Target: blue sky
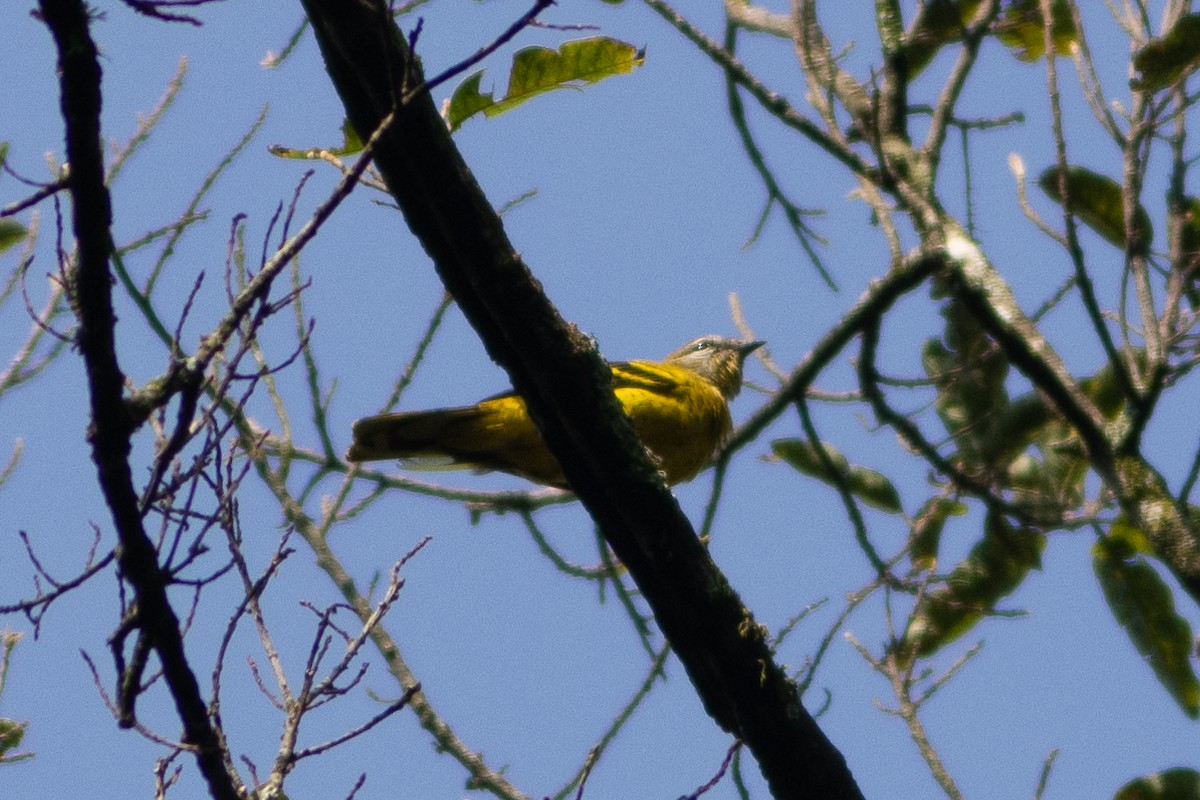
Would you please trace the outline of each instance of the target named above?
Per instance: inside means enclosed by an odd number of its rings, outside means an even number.
[[[743,249],[764,202],[761,185],[736,140],[718,70],[643,5],[564,2],[544,17],[548,22],[599,24],[600,32],[646,48],[646,64],[631,75],[537,99],[507,115],[468,122],[455,138],[493,204],[538,191],[504,218],[511,239],[565,317],[593,335],[611,359],[658,358],[700,333],[734,334],[727,297],[736,291],[750,323],[785,370],[795,364],[887,265],[886,248],[848,174],[751,106],[751,123],[777,175],[800,204],[828,209],[813,225],[830,241],[820,252],[842,290],[830,292],[776,214],[755,246]],[[405,570],[406,587],[388,622],[430,699],[464,740],[531,797],[554,792],[567,780],[643,676],[647,660],[619,604],[553,569],[513,514],[473,522],[462,506],[393,492],[331,538],[335,550],[364,585],[429,534],[433,539]],[[246,213],[248,250],[256,254],[276,203],[287,202],[306,165],[271,157],[267,144],[307,147],[336,143],[342,113],[311,38],[278,70],[259,66],[300,22],[299,4],[274,1],[202,7],[203,28],[149,22],[112,1],[93,29],[105,57],[105,136],[124,142],[161,96],[182,55],[190,60],[184,89],[151,142],[131,161],[113,192],[118,241],[173,220],[203,177],[269,104],[264,128],[206,201],[210,219],[185,237],[164,279],[163,306],[184,295],[201,269],[208,277],[184,337],[192,344],[220,313],[222,273],[231,217]],[[1113,621],[1090,569],[1090,532],[1052,535],[1043,565],[1004,606],[1030,615],[985,623],[932,662],[942,670],[978,640],[981,654],[930,703],[923,721],[966,796],[984,799],[1031,795],[1047,752],[1060,748],[1046,798],[1104,797],[1135,776],[1196,761],[1200,734],[1175,706]],[[382,404],[441,295],[432,267],[397,215],[361,190],[342,207],[301,259],[321,376],[338,382],[329,414],[336,446],[346,446],[350,423]],[[712,555],[758,619],[774,630],[814,601],[829,599],[781,648],[780,660],[799,668],[852,591],[871,579],[835,493],[780,464],[763,461],[771,438],[801,435],[793,414],[736,457],[713,533]],[[38,757],[0,772],[6,797],[149,795],[155,746],[114,727],[78,650],[92,654],[108,687],[113,669],[104,643],[116,622],[117,589],[110,574],[56,604],[40,634],[19,645],[0,715],[32,721],[26,744]],[[24,462],[0,494],[1,604],[32,591],[17,531],[26,530],[48,567],[64,577],[80,563],[96,525],[112,541],[83,438],[86,406],[80,363],[69,352],[37,382],[0,400],[0,450],[24,440]],[[1034,176],[1052,160],[1042,68],[1019,63],[991,41],[963,100],[966,117],[1025,112],[1024,125],[981,134],[972,143],[979,239],[1028,309],[1044,299],[1069,273],[1065,259],[1019,212],[1006,158],[1018,151]],[[677,662],[597,767],[586,797],[677,797],[704,783],[717,768],[730,741],[705,716]],[[901,723],[872,704],[892,704],[889,688],[839,636],[805,701],[813,709],[832,697],[820,724],[845,755],[866,797],[933,797],[939,793]],[[291,798],[343,796],[365,770],[361,797],[463,797],[465,774],[402,713],[351,745],[296,768]],[[0,97],[0,139],[11,142],[10,164],[26,177],[45,179],[44,152],[62,153],[53,52],[47,31],[18,3],[0,11],[11,46],[0,51],[0,71],[11,89]],[[508,385],[461,316],[452,310],[402,408],[466,403]],[[927,495],[926,473],[860,405],[817,405],[816,424],[851,460],[886,472],[913,514]],[[526,9],[520,3],[437,0],[425,5],[419,47],[430,75],[468,55]],[[339,599],[299,541],[264,604],[291,670],[299,671],[313,627],[301,599],[322,607]],[[252,684],[245,658],[264,662],[250,631],[240,631],[228,669],[225,704],[232,745],[265,770],[276,750],[279,716]],[[1196,442],[1194,378],[1178,386],[1146,437],[1172,487],[1180,485]],[[940,328],[934,305],[918,291],[886,326],[881,359],[893,376],[919,374],[921,342]],[[1098,136],[1065,64],[1062,73],[1073,160],[1117,176],[1116,150]],[[803,85],[788,44],[751,36],[742,52],[753,70],[803,109]],[[595,562],[594,528],[580,508],[550,508],[537,517],[548,538],[573,560]],[[860,79],[878,55],[865,1],[825,15]],[[215,641],[238,596],[228,582],[207,593],[188,647],[205,682]],[[136,381],[161,371],[166,357],[126,304],[120,309],[121,361]],[[279,537],[280,516],[260,487],[250,484],[241,503],[248,550],[261,564]],[[1071,366],[1090,373],[1099,356],[1071,304],[1047,317],[1046,330]],[[361,690],[311,718],[309,744],[358,724],[379,708]],[[517,45],[557,43],[582,34],[532,29],[486,62],[484,85],[503,89],[508,58]],[[1102,295],[1115,303],[1120,254],[1090,236],[1083,240]],[[846,629],[876,652],[884,638],[881,598],[875,597],[851,616]],[[42,240],[29,280],[36,306],[53,266],[53,216],[42,206]],[[279,375],[281,391],[294,399],[300,444],[315,444],[299,369]],[[977,510],[948,527],[943,557],[949,565],[973,544],[982,518]],[[1118,33],[1097,3],[1087,22],[1094,52],[1125,53]],[[907,528],[894,517],[866,510],[872,538],[885,553],[902,544]],[[525,487],[517,478],[442,472],[431,479],[471,488]],[[684,510],[698,524],[712,481],[707,474],[676,490]],[[0,344],[8,354],[29,327],[19,305],[0,313]],[[307,214],[337,178],[317,163],[298,207]],[[145,721],[167,736],[177,735],[173,710],[160,698],[142,706]],[[817,384],[824,390],[851,389],[853,345]],[[283,317],[263,334],[269,353],[282,358],[294,341]],[[723,30],[719,3],[684,8],[712,36]],[[913,102],[927,100],[948,66],[943,58],[914,87]],[[376,659],[365,686],[387,697],[397,693]],[[749,389],[734,404],[734,420],[745,419],[765,398]],[[962,179],[952,145],[942,179],[950,199]],[[189,762],[175,797],[201,796]],[[1119,88],[1124,61],[1114,56],[1101,75]],[[0,203],[23,195],[8,176],[0,178]],[[774,378],[751,361],[748,380],[769,387]],[[750,761],[746,764],[755,797],[767,796]],[[1055,206],[1038,194],[1034,204],[1053,221]],[[261,397],[254,411],[269,427],[271,410]],[[707,797],[735,797],[727,779]],[[1194,605],[1181,598],[1180,612],[1200,624]],[[1163,186],[1146,190],[1153,215]]]

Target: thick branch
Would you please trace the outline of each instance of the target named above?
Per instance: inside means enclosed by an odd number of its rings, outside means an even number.
[[[184,740],[196,747],[197,760],[214,798],[238,798],[239,794],[209,719],[199,686],[185,656],[179,622],[166,596],[166,577],[160,569],[155,548],[145,531],[129,464],[131,422],[122,397],[124,378],[115,353],[115,317],[112,304],[109,259],[112,250],[110,199],[105,185],[100,131],[101,73],[95,46],[89,35],[87,7],[79,0],[41,0],[41,10],[58,46],[62,113],[66,126],[66,144],[78,255],[73,301],[80,321],[78,344],[87,370],[92,419],[89,436],[102,490],[113,516],[119,542],[117,554],[123,576],[134,586],[137,598],[137,624],[152,641],[184,727]]]
[[[499,220],[455,148],[427,92],[420,92],[396,112],[396,122],[377,150],[376,162],[412,230],[430,255],[441,278],[479,334],[490,354],[507,370],[572,485],[643,592],[711,715],[727,730],[748,743],[777,797],[861,797],[843,760],[802,707],[794,685],[772,660],[765,637],[710,559],[634,435],[612,394],[610,375],[590,340],[560,318],[508,241]],[[336,0],[303,0],[331,77],[358,132],[374,131],[402,97],[422,80],[419,67],[381,2]]]

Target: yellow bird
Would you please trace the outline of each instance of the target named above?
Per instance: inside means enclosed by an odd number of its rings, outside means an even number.
[[[727,404],[741,389],[743,361],[764,342],[735,340],[712,335],[693,340],[659,362],[641,361],[610,363],[615,393],[642,441],[671,485],[691,479],[709,462],[733,426]],[[545,485],[569,488],[557,462],[544,443],[527,412],[523,397],[510,392],[486,399],[473,406],[386,414],[359,419],[353,426],[353,442],[345,458],[355,462],[376,460],[441,457],[461,467],[505,471]]]

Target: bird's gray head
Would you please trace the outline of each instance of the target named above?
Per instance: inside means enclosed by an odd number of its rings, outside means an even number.
[[[701,376],[717,387],[726,399],[732,398],[740,391],[742,380],[742,368],[745,357],[762,345],[763,341],[747,341],[727,338],[715,335],[706,335],[691,341],[665,358],[665,362],[685,368]]]

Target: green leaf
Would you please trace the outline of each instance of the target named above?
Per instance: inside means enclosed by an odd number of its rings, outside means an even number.
[[[1181,217],[1181,251],[1185,259],[1190,256],[1200,255],[1200,199],[1192,197],[1185,197]]]
[[[490,92],[482,93],[479,88],[484,72],[480,70],[472,74],[457,87],[450,101],[446,114],[452,131],[457,130],[465,120],[495,105],[494,95]]]
[[[343,157],[360,152],[365,145],[351,124],[348,119],[344,119],[341,128],[344,140],[340,146],[332,148],[312,148],[302,149],[290,148],[280,145],[268,145],[268,151],[272,154],[282,158],[309,160],[322,159],[328,156]]]
[[[912,541],[909,551],[910,559],[915,569],[932,569],[936,564],[941,534],[947,519],[951,516],[961,516],[967,514],[967,507],[961,503],[942,497],[935,497],[928,500],[915,517],[912,524]]]
[[[1200,14],[1190,14],[1179,19],[1166,35],[1151,40],[1133,56],[1132,63],[1141,75],[1131,81],[1131,86],[1137,90],[1155,91],[1170,87],[1200,64]]]
[[[1186,768],[1174,768],[1138,778],[1124,785],[1114,796],[1114,800],[1200,800],[1200,772]]]
[[[1106,598],[1117,620],[1124,628],[1140,654],[1147,660],[1159,680],[1189,717],[1200,718],[1200,684],[1189,661],[1193,642],[1192,631],[1187,621],[1176,613],[1172,591],[1142,555],[1150,547],[1144,535],[1122,519],[1111,525],[1109,535],[1097,541],[1093,548],[1093,567]]]
[[[20,746],[28,723],[0,717],[0,760],[4,760],[7,753]]]
[[[807,441],[798,439],[782,439],[771,442],[772,449],[775,454],[801,472],[836,487],[843,483],[852,494],[869,506],[890,513],[898,514],[902,512],[900,497],[893,484],[883,474],[865,467],[850,465],[846,458],[833,446],[825,443],[821,445],[833,471],[826,466],[817,448]]]
[[[999,40],[1013,51],[1017,59],[1028,62],[1034,61],[1044,56],[1044,24],[1039,0],[1018,0],[1008,7],[1002,19],[997,21],[996,29]],[[1051,10],[1052,22],[1052,40],[1056,55],[1072,57],[1078,47],[1079,36],[1074,24],[1069,2],[1065,0],[1055,0]]]
[[[929,339],[923,350],[923,363],[927,374],[937,385],[936,409],[946,429],[953,437],[965,469],[974,472],[991,468],[988,442],[990,429],[1009,402],[1005,382],[1010,367],[1003,353],[983,330],[978,321],[960,302],[952,300],[942,308],[941,313],[946,320],[943,339]]]
[[[0,168],[2,168],[6,163],[9,147],[9,142],[3,140],[0,144]]]
[[[496,100],[492,93],[479,91],[483,71],[474,73],[461,83],[451,97],[446,112],[446,118],[451,130],[455,131],[469,118],[481,112],[490,117],[501,114],[542,93],[561,88],[578,88],[614,75],[629,73],[644,62],[644,52],[627,43],[605,37],[593,37],[564,43],[557,51],[539,46],[523,48],[514,55],[508,82],[508,91],[502,99]]]
[[[972,20],[983,0],[933,0],[925,4],[906,37],[906,62],[909,80],[916,77],[933,59],[943,46],[962,40],[967,26]]]
[[[1126,248],[1121,186],[1111,179],[1080,166],[1068,166],[1066,172],[1066,188],[1070,203],[1070,209],[1086,224],[1106,240],[1119,247]],[[1146,253],[1153,238],[1153,229],[1149,215],[1143,207],[1139,205],[1135,214],[1133,235],[1134,241],[1127,246],[1136,252]],[[1060,171],[1056,166],[1044,171],[1038,180],[1038,184],[1046,194],[1061,204],[1065,203],[1060,191]]]
[[[1036,391],[1014,399],[997,412],[993,421],[980,431],[979,435],[981,456],[984,463],[993,466],[1000,466],[1016,456],[1038,440],[1039,434],[1048,422],[1054,418],[1043,397]]]
[[[25,227],[13,220],[8,218],[0,218],[0,253],[4,252],[25,239],[27,235],[27,231]]]
[[[910,655],[929,655],[967,632],[986,614],[992,611],[998,601],[1015,590],[1032,568],[1040,569],[1040,560],[1046,539],[1042,533],[1029,529],[1011,527],[1000,514],[988,513],[983,537],[972,549],[968,557],[958,564],[948,577],[946,585],[925,595],[913,610],[904,636],[903,651]]]
[[[1124,408],[1126,398],[1118,383],[1115,370],[1111,364],[1107,364],[1094,375],[1080,381],[1080,387],[1084,394],[1090,398],[1105,417],[1110,420],[1115,419]]]
[[[888,513],[899,514],[903,511],[899,494],[892,482],[883,474],[865,467],[857,466],[851,468],[849,476],[849,487],[851,492],[869,506]]]
[[[34,754],[26,752],[13,752],[22,742],[28,723],[0,717],[0,764],[13,763],[31,758]],[[0,631],[0,694],[2,694],[7,682],[7,676],[13,650],[21,637],[20,633],[8,631]]]

